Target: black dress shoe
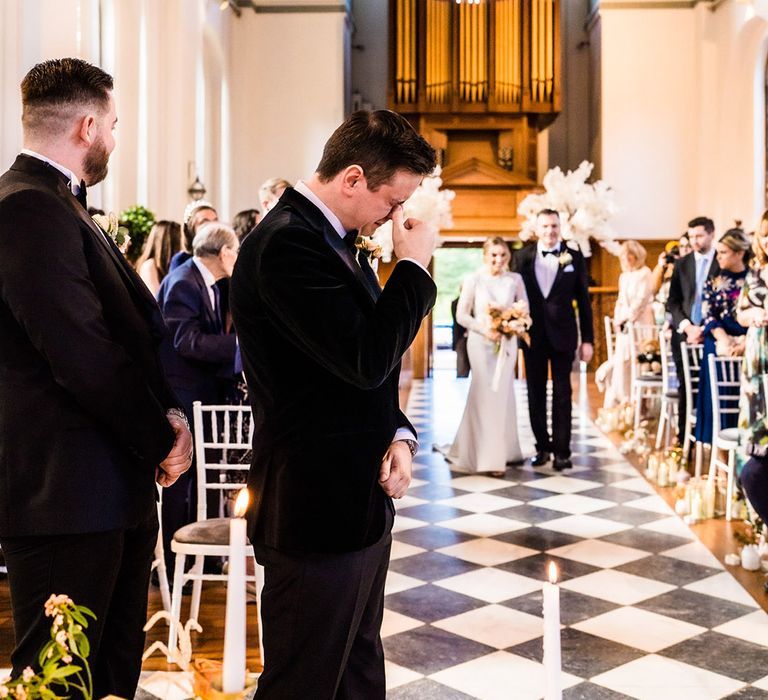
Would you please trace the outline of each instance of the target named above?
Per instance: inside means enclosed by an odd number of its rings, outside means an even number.
[[[535,456],[531,460],[531,465],[535,467],[540,466],[547,464],[550,460],[550,454],[547,452],[537,452]]]
[[[554,457],[553,469],[559,472],[568,469],[572,468],[572,463],[569,457]]]
[[[519,466],[524,464],[524,459],[520,458],[522,459],[508,461],[506,464],[508,466]]]

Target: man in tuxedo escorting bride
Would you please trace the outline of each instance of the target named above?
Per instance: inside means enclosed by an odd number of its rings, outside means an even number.
[[[560,237],[560,220],[558,212],[545,208],[536,216],[536,243],[527,246],[516,253],[514,269],[523,276],[529,302],[532,321],[530,344],[524,351],[530,421],[534,435],[536,453],[531,462],[535,467],[546,464],[554,453],[553,468],[558,472],[571,467],[570,450],[572,404],[571,373],[575,354],[581,361],[590,362],[593,352],[593,324],[585,260],[580,252],[565,246]],[[552,380],[552,424],[550,433],[547,422],[547,379],[550,372]],[[578,328],[574,301],[578,312]]]
[[[380,631],[394,512],[392,498],[402,497],[410,484],[415,431],[398,407],[398,380],[400,361],[434,302],[437,290],[426,269],[435,245],[436,231],[421,221],[403,220],[402,205],[435,165],[435,152],[402,116],[385,110],[355,113],[335,131],[326,144],[315,174],[285,191],[277,205],[243,243],[232,280],[232,310],[249,387],[254,419],[253,460],[247,483],[254,500],[249,516],[249,535],[258,561],[266,567],[262,604],[265,669],[255,698],[385,699],[384,662]],[[382,290],[363,252],[354,249],[358,229],[392,219],[394,250],[399,260]]]
[[[108,236],[96,226],[86,210],[85,189],[106,177],[116,118],[111,76],[80,59],[59,59],[35,65],[22,81],[24,150],[0,180],[0,464],[0,541],[7,563],[16,642],[12,657],[14,677],[38,663],[38,652],[49,639],[52,620],[44,616],[44,604],[51,594],[65,594],[97,615],[87,628],[94,696],[133,697],[140,673],[150,569],[157,536],[156,481],[170,486],[190,465],[192,445],[186,419],[160,368],[157,347],[166,330],[154,298]]]

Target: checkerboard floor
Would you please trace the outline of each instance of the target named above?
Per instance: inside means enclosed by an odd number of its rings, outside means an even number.
[[[584,414],[574,409],[572,449],[574,468],[558,475],[548,467],[509,467],[504,479],[452,472],[440,454],[429,451],[431,445],[451,442],[462,412],[469,380],[455,380],[450,372],[437,371],[435,379],[414,383],[406,411],[419,432],[421,447],[409,495],[399,501],[390,571],[387,583],[383,634],[387,660],[388,698],[394,700],[537,699],[543,694],[541,592],[547,562],[554,559],[561,572],[563,698],[596,700],[624,698],[694,700],[725,698],[768,698],[768,617]],[[518,386],[518,417],[524,454],[534,453],[523,386]]]

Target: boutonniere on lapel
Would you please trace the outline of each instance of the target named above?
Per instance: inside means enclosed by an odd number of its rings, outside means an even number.
[[[93,215],[93,220],[96,224],[106,235],[110,237],[121,251],[130,244],[130,236],[127,228],[119,225],[119,220],[114,211],[104,215],[98,214]]]
[[[566,250],[565,250],[559,255],[558,260],[560,267],[564,268],[572,264],[573,258],[571,254]]]
[[[369,264],[382,256],[382,246],[374,237],[370,236],[358,235],[355,241],[355,247],[358,252],[362,252],[368,258]]]

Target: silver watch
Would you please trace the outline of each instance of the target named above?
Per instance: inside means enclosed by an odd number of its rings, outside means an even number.
[[[406,438],[398,440],[406,443],[411,453],[412,458],[417,454],[418,450],[418,443],[414,440]]]

